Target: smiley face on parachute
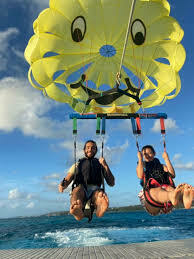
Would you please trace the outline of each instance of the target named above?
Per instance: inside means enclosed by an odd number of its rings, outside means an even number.
[[[58,101],[68,103],[76,112],[112,113],[116,112],[125,113],[135,112],[141,107],[146,108],[162,104],[168,99],[174,98],[180,91],[181,84],[178,72],[185,62],[185,50],[180,43],[184,33],[177,21],[169,16],[170,10],[169,3],[165,0],[137,0],[129,29],[128,24],[129,16],[132,0],[119,0],[115,1],[109,0],[74,0],[70,1],[58,0],[50,0],[50,7],[42,11],[33,24],[35,34],[30,39],[25,51],[25,58],[30,63],[29,80],[34,87],[42,91],[46,95]],[[116,76],[121,66],[121,77],[116,85]],[[122,64],[121,60],[124,47],[126,48]],[[126,42],[126,32],[130,33]]]

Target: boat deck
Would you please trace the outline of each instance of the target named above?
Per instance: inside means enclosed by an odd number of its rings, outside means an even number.
[[[137,259],[144,258],[194,258],[194,238],[192,239],[161,241],[153,242],[139,243],[120,245],[101,246],[97,246],[69,248],[57,248],[35,249],[26,249],[4,250],[0,250],[0,259],[29,259],[33,258],[58,259],[64,258],[66,259],[71,258],[82,259],[100,259],[119,258],[117,259],[125,258],[132,259],[139,258]]]

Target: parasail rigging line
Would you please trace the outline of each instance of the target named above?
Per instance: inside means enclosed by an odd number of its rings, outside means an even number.
[[[120,77],[121,73],[121,71],[123,63],[126,50],[128,40],[129,36],[130,29],[133,15],[135,7],[136,0],[133,0],[131,6],[129,17],[127,30],[125,40],[122,54],[121,59],[119,70],[118,74],[119,76],[117,79],[117,81],[119,77]]]

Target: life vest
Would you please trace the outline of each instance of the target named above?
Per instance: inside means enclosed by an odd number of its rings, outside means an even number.
[[[83,184],[85,189],[87,189],[87,185],[96,185],[100,187],[101,187],[102,181],[102,167],[97,158],[92,158],[90,159],[85,157],[85,158],[80,159],[78,162],[78,173],[76,174],[74,182],[72,186],[74,187],[80,185],[78,184]]]
[[[150,189],[153,188],[165,186],[171,186],[175,188],[175,185],[169,172],[165,172],[163,168],[163,166],[157,158],[154,158],[154,160],[150,162],[144,162],[144,171],[143,184],[142,182],[144,192],[144,196],[147,202],[151,205],[155,207],[160,208],[164,210],[164,212],[167,212],[169,208],[173,207],[172,203],[171,202],[161,203],[158,202],[153,199],[150,194]]]

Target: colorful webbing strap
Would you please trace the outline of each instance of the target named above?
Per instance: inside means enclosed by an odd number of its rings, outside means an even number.
[[[102,117],[102,122],[101,135],[105,135],[106,129],[106,118],[104,117]]]
[[[140,135],[141,133],[141,128],[140,119],[138,116],[136,119],[136,125],[137,131],[136,129],[136,134]]]
[[[73,135],[77,135],[77,118],[73,118]]]
[[[166,130],[165,129],[164,118],[160,118],[161,133],[162,135],[163,141],[164,151],[166,151],[166,143],[165,138]]]
[[[136,137],[136,145],[138,152],[140,149],[139,150],[138,136],[141,135],[141,129],[140,118],[138,117],[134,118],[131,118],[131,121],[133,133]]]
[[[101,122],[101,118],[99,117],[97,117],[96,122],[96,135],[99,135],[100,133]]]

